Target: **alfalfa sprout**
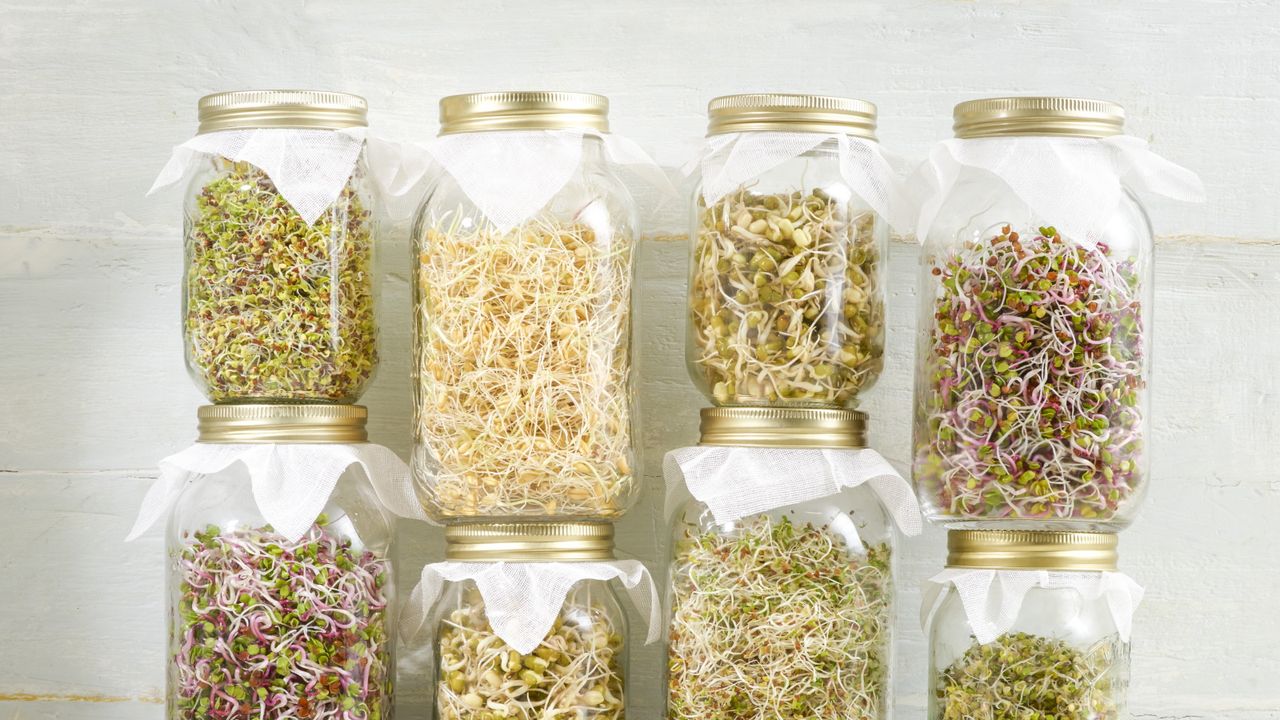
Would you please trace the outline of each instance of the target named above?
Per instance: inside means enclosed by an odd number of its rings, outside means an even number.
[[[773,720],[777,718],[803,718],[807,720],[872,720],[884,716],[891,630],[889,548],[880,544],[853,551],[829,529],[762,515],[746,520],[731,532],[693,531],[678,541],[672,568],[673,596],[669,642],[668,717],[672,720]]]

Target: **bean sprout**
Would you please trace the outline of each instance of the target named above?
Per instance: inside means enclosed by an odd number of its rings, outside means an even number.
[[[696,239],[691,284],[691,338],[694,368],[708,384],[717,404],[847,405],[874,380],[882,365],[883,319],[874,214],[869,212],[850,218],[847,206],[818,188],[807,195],[799,193],[758,195],[742,189],[701,210],[701,228]]]
[[[605,608],[571,594],[549,634],[531,654],[523,655],[508,646],[491,630],[479,592],[474,587],[466,589],[462,603],[443,620],[437,639],[440,665],[436,694],[438,720],[553,720],[559,717],[574,720],[619,720],[624,717],[622,657],[623,630],[614,624]]]
[[[690,534],[678,543],[672,571],[674,593],[669,643],[669,719],[674,720],[774,720],[778,718],[813,720],[870,720],[883,717],[889,656],[890,602],[889,547],[883,544],[869,547],[865,558],[849,552],[841,539],[825,529],[757,516],[728,534],[713,530]]]
[[[946,517],[1110,520],[1140,485],[1143,421],[1140,397],[1145,388],[1140,278],[1131,259],[1115,260],[1105,242],[1089,247],[1062,237],[1051,226],[1025,236],[1006,226],[935,261],[932,272],[940,284],[929,334],[918,419],[916,473],[925,493]]]
[[[631,265],[630,237],[601,233],[580,222],[541,217],[505,234],[458,214],[426,230],[420,241],[417,293],[417,439],[416,468],[429,510],[443,517],[582,516],[605,519],[620,515],[633,489],[630,414],[629,356]]]

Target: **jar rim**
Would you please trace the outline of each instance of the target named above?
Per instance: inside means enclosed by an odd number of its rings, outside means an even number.
[[[449,525],[445,529],[446,559],[454,561],[512,562],[549,562],[603,560],[613,560],[614,527],[611,523],[595,522],[494,522]]]
[[[744,447],[861,449],[866,447],[866,414],[859,411],[837,408],[819,408],[744,406],[725,406],[701,409],[700,445]]]
[[[1117,555],[1118,535],[1110,533],[1010,530],[953,530],[948,532],[948,568],[961,568],[1007,570],[1101,571],[1117,571]]]
[[[203,96],[198,102],[199,134],[238,129],[283,128],[336,130],[367,126],[367,101],[362,97],[344,91],[290,90],[244,90],[221,92]]]
[[[865,100],[832,96],[784,93],[744,93],[716,97],[708,103],[708,136],[738,132],[763,131],[831,133],[847,135],[876,142],[877,108],[875,104]]]
[[[1009,96],[970,100],[957,104],[953,110],[953,129],[957,138],[965,139],[1014,136],[1043,136],[1101,138],[1124,134],[1125,111],[1121,105],[1107,100],[1053,96]]]
[[[346,444],[367,442],[367,410],[364,406],[320,403],[306,404],[229,403],[203,406],[198,409],[198,442],[221,444],[293,443],[310,444]]]
[[[584,92],[546,91],[491,91],[453,95],[442,98],[439,103],[440,135],[471,132],[495,131],[572,129],[601,132],[608,132],[609,99],[602,95]]]

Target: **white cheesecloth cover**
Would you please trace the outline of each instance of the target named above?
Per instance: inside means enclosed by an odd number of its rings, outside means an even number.
[[[718,523],[730,523],[752,515],[838,494],[845,489],[868,484],[903,533],[910,536],[918,535],[922,529],[919,508],[911,485],[877,452],[870,449],[809,449],[696,446],[669,451],[664,458],[664,474],[667,482],[666,509],[668,517],[677,512],[689,495],[706,505]]]
[[[946,198],[965,168],[975,168],[1000,178],[1039,221],[1053,225],[1064,237],[1093,244],[1121,203],[1126,191],[1161,196],[1184,202],[1199,202],[1204,200],[1204,187],[1196,174],[1152,152],[1144,140],[1122,135],[1104,138],[1080,138],[1029,136],[953,139],[937,143],[917,173],[914,186],[919,210],[916,228],[917,239],[924,241]]]
[[[136,521],[126,540],[133,540],[170,512],[184,489],[204,476],[220,473],[239,463],[243,472],[247,472],[255,502],[264,519],[278,532],[292,542],[301,538],[322,512],[340,477],[350,466],[359,465],[385,508],[398,516],[428,521],[415,495],[406,464],[389,449],[373,443],[341,444],[225,444],[197,443],[160,461],[160,476],[145,495]]]
[[[413,591],[402,615],[402,635],[410,641],[421,629],[448,582],[475,581],[485,606],[485,614],[496,635],[520,654],[530,654],[550,632],[572,587],[582,580],[620,580],[639,613],[648,623],[646,644],[655,642],[661,635],[661,608],[656,587],[647,569],[636,559],[588,562],[460,562],[448,561],[425,565],[421,580]]]
[[[466,132],[440,136],[428,146],[428,151],[482,213],[498,232],[507,232],[534,216],[573,178],[583,160],[583,137],[590,136],[601,139],[608,160],[620,167],[625,167],[668,194],[672,192],[667,176],[648,154],[635,143],[619,135],[574,129]]]
[[[706,139],[701,155],[685,167],[686,174],[700,169],[702,198],[710,205],[757,177],[830,141],[836,142],[841,175],[852,191],[899,232],[907,231],[911,218],[911,208],[901,185],[901,173],[893,169],[893,162],[876,142],[839,133],[754,131],[716,135]]]
[[[370,136],[366,127],[339,130],[270,128],[228,130],[200,134],[175,147],[169,160],[156,179],[148,194],[181,181],[199,163],[209,156],[220,156],[233,161],[250,163],[268,176],[281,195],[308,225],[313,224],[338,198],[354,171],[363,149],[368,148],[366,163],[372,176],[383,192],[393,196],[404,194],[423,177],[429,168],[429,157],[413,145],[386,142]]]
[[[922,605],[922,626],[927,629],[941,603],[950,592],[958,593],[970,628],[979,643],[986,644],[994,641],[1014,626],[1027,593],[1033,588],[1058,589],[1073,589],[1087,601],[1104,598],[1121,640],[1127,643],[1130,639],[1134,614],[1144,595],[1144,589],[1127,575],[1117,572],[1065,572],[1026,570],[948,569],[929,579]]]

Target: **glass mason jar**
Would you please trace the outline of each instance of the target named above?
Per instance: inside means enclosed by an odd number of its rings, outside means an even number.
[[[833,495],[756,514],[730,522],[719,522],[706,503],[691,498],[675,519],[667,596],[670,615],[667,652],[668,720],[700,720],[707,718],[842,720],[849,718],[888,718],[891,706],[894,538],[888,514],[870,485],[863,485]],[[720,408],[703,410],[702,445],[761,447],[862,447],[862,414],[843,410],[767,410],[755,408]]]
[[[299,540],[289,540],[271,527],[260,512],[245,466],[236,462],[222,472],[199,477],[180,495],[170,516],[167,532],[168,645],[167,716],[170,720],[201,720],[217,717],[344,719],[355,717],[386,720],[392,716],[394,669],[394,577],[390,556],[394,524],[360,467],[349,469],[339,479],[322,512]],[[274,440],[253,440],[244,418],[223,423],[202,418],[202,442],[291,442],[278,426],[256,428],[273,435]],[[354,415],[329,418],[326,427],[304,427],[296,417],[290,427],[298,441],[349,442]]]
[[[184,207],[185,273],[183,288],[184,347],[188,370],[203,393],[213,402],[318,402],[351,403],[357,400],[372,377],[378,362],[374,257],[377,199],[362,152],[341,195],[309,226],[261,168],[215,155],[204,156],[189,184]],[[324,136],[339,129],[367,126],[365,101],[357,96],[330,92],[288,91],[239,91],[206,96],[199,101],[200,133],[287,128],[310,132],[320,148]]]
[[[550,631],[530,654],[522,654],[507,645],[491,626],[484,600],[475,582],[469,579],[449,584],[432,612],[434,666],[436,673],[433,695],[437,720],[464,720],[570,718],[577,720],[620,720],[625,717],[628,626],[626,616],[608,581],[585,579],[572,585]],[[551,535],[525,539],[525,551],[542,542],[556,547],[535,549],[530,556],[508,554],[517,543],[507,542],[494,552],[480,544],[469,548],[466,556],[458,555],[455,544],[456,534],[487,526],[450,526],[449,558],[486,562],[569,561],[588,558],[589,553],[569,547],[582,539]],[[519,525],[529,531],[547,526]],[[567,552],[573,557],[561,558],[555,554]],[[612,530],[607,531],[611,549]]]
[[[1130,524],[1145,492],[1153,243],[1152,228],[1139,201],[1129,192],[1094,238],[1066,237],[1054,227],[1064,219],[1037,216],[999,176],[964,166],[923,239],[914,429],[914,480],[926,517],[949,527],[1097,531],[1115,531]],[[1111,103],[1060,98],[1004,98],[963,103],[955,109],[957,136],[965,142],[1015,142],[1028,135],[1085,139],[1122,133],[1123,109]],[[1069,189],[1073,178],[1061,177],[1062,186]]]
[[[454,96],[441,100],[442,135],[470,135],[479,154],[487,142],[539,153],[551,143],[535,142],[529,131],[582,144],[581,160],[564,186],[539,210],[507,230],[493,222],[453,176],[443,172],[421,206],[414,225],[415,415],[414,477],[425,509],[438,521],[617,519],[636,497],[630,343],[635,205],[607,158],[600,134],[607,130],[607,99],[580,93],[519,92]]]
[[[873,384],[882,369],[885,292],[882,277],[889,232],[887,223],[852,189],[842,173],[838,139],[832,138],[743,182],[708,205],[701,180],[695,189],[691,232],[692,254],[686,355],[691,378],[715,405],[853,407],[860,392]],[[710,102],[708,135],[741,134],[734,153],[749,153],[740,143],[789,142],[782,133],[843,134],[858,142],[875,141],[876,107],[865,101],[801,95],[754,94],[720,97]]]
[[[1129,681],[1130,645],[1120,636],[1105,596],[1088,597],[1073,588],[1035,586],[1028,590],[1011,628],[986,644],[977,641],[958,593],[949,588],[935,607],[926,630],[930,648],[929,720],[1008,720],[1037,717],[1061,720],[1119,720],[1126,717],[1126,698]],[[1112,541],[1112,567],[1114,571],[1114,536],[1102,536]],[[1062,537],[1061,533],[1037,533]],[[1096,573],[1098,569],[1074,571]]]

